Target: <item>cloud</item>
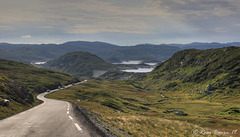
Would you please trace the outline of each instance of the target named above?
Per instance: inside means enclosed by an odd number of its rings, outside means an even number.
[[[23,36],[20,37],[24,38],[32,38],[32,36],[30,35],[27,35]]]
[[[0,26],[0,30],[8,30],[13,29],[11,27],[7,26]]]
[[[158,5],[158,8],[170,13],[180,16],[184,17],[188,17],[190,16],[211,18],[214,17],[223,17],[235,15],[237,14],[239,16],[240,9],[238,8],[240,5],[240,1],[238,0],[145,0],[149,3],[151,3],[154,5]]]
[[[221,40],[224,34],[228,34],[225,38],[237,39],[238,33],[240,30],[239,24],[240,20],[240,0],[129,0],[67,0],[20,0],[0,0],[1,5],[0,6],[0,40],[15,38],[18,38],[24,40],[23,38],[31,38],[32,34],[35,38],[50,39],[75,39],[80,38],[84,35],[93,41],[102,38],[108,42],[115,38],[116,43],[124,41],[146,41],[150,43],[152,42],[148,40],[157,41],[179,41],[182,39],[191,41],[206,40],[211,40],[212,36]],[[20,35],[31,34],[25,36],[19,37]],[[26,41],[33,41],[33,38]],[[118,39],[120,35],[123,39]]]
[[[78,29],[74,28],[76,29],[67,30],[67,33],[74,34],[90,34],[103,33],[107,32],[114,33],[122,33],[137,34],[145,34],[146,32],[134,30],[126,30],[126,29],[124,30],[112,28],[106,28],[102,29],[100,28],[94,28],[96,29],[92,28],[90,29],[84,28],[80,29],[79,27]]]

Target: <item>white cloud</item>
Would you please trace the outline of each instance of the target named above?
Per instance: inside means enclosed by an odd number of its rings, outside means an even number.
[[[24,35],[26,36],[20,36],[23,38],[31,38],[33,36],[29,35]]]

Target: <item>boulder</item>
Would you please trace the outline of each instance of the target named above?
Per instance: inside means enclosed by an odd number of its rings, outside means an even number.
[[[210,91],[215,89],[215,87],[214,87],[210,84],[208,84],[207,87],[207,91]]]
[[[175,114],[181,116],[187,116],[189,114],[184,113],[186,112],[180,111],[176,111]]]
[[[8,107],[10,105],[10,101],[7,99],[2,99],[4,100],[0,101],[0,105],[3,106]]]

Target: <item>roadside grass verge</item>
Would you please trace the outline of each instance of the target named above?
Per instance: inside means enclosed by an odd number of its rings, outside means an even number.
[[[0,106],[0,120],[5,118],[16,114],[26,110],[32,107],[39,105],[41,102],[42,101],[36,100],[35,101],[32,105],[24,105],[16,102],[12,102],[8,107]]]

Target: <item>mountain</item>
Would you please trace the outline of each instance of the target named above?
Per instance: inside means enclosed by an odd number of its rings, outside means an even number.
[[[180,50],[181,49],[173,46],[167,45],[162,45],[144,44],[139,44],[141,45],[131,46],[119,47],[118,51],[117,51],[118,53],[111,57],[119,58],[117,59],[124,60],[142,60],[146,61],[151,60],[155,60],[162,61],[167,59],[176,52]]]
[[[134,46],[119,46],[107,43],[100,42],[73,41],[75,42],[68,42],[61,44],[38,44],[40,45],[32,44],[16,44],[0,43],[0,49],[7,51],[12,53],[13,57],[8,57],[8,55],[0,56],[5,59],[10,59],[14,60],[31,62],[42,61],[48,61],[59,57],[67,53],[80,51],[89,52],[98,56],[108,61],[113,62],[120,62],[124,60],[158,60],[162,61],[167,59],[176,52],[180,50],[180,48],[168,45],[159,45],[145,44]]]
[[[63,72],[71,74],[77,76],[92,76],[94,70],[105,71],[106,71],[114,66],[112,64],[105,61],[99,57],[91,53],[85,52],[71,52],[73,53],[68,53],[62,56],[57,59],[47,62],[44,66],[47,68],[54,70]]]
[[[232,95],[239,94],[240,88],[240,47],[228,47],[224,48],[205,50],[189,49],[177,52],[169,59],[165,62],[159,65],[150,73],[144,78],[143,78],[147,83],[145,88],[158,90],[159,91],[171,91],[188,92],[201,93],[214,94],[214,96],[220,95]]]
[[[120,46],[108,43],[100,42],[75,41],[74,41],[68,42],[61,44],[18,44],[0,43],[0,54],[1,52],[0,58],[20,61],[29,62],[43,62],[55,59],[67,53],[80,51],[89,52],[98,56],[112,63],[115,63],[127,60],[127,61],[132,60],[137,60],[150,61],[154,60],[161,61],[167,60],[169,58],[175,53],[183,49],[210,49],[227,47],[232,46],[240,46],[240,42],[224,43],[215,43],[217,42],[209,43],[204,43],[196,42],[188,44],[162,44],[158,45],[150,44],[141,44],[133,46]]]
[[[239,47],[240,46],[240,42],[224,43],[218,43],[216,42],[208,43],[194,42],[194,43],[179,45],[182,49],[203,49],[201,50],[210,49],[222,48],[224,47],[237,46]],[[175,46],[177,46],[176,44]]]
[[[61,86],[80,81],[78,78],[71,76],[67,74],[56,72],[49,70],[38,68],[28,65],[14,61],[0,59],[0,119],[24,110],[28,108],[36,105],[39,103],[36,99],[36,95],[39,93],[44,92],[48,89],[55,89]]]
[[[0,76],[4,77],[3,79],[19,83],[19,84],[24,86],[29,89],[29,91],[34,93],[35,92],[39,93],[45,91],[47,90],[45,89],[53,89],[58,87],[58,86],[63,84],[63,85],[79,81],[78,78],[69,75],[64,73],[55,72],[50,70],[39,68],[22,63],[17,62],[8,60],[0,59]]]
[[[19,56],[14,54],[13,52],[3,49],[0,49],[0,54],[1,52],[0,57],[2,59],[6,59],[15,60],[19,58]]]

